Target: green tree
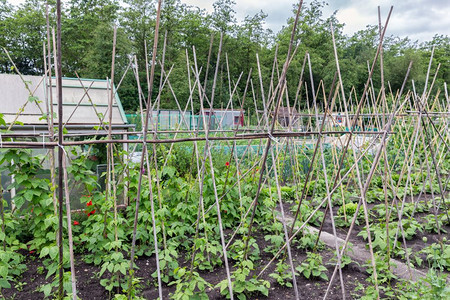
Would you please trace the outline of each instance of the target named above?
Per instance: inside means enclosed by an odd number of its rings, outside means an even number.
[[[416,87],[423,86],[422,84],[425,78],[425,74],[424,69],[426,68],[427,64],[422,57],[421,52],[419,51],[417,43],[414,43],[408,38],[401,39],[397,37],[388,37],[385,42],[384,51],[385,81],[389,83],[391,88],[394,93],[401,88],[409,65],[411,61],[413,62],[409,77],[409,79],[413,79],[420,85],[416,85]],[[412,89],[411,80],[408,80],[407,89]]]
[[[96,75],[106,77],[104,70],[95,70],[98,66],[97,62],[91,61],[86,58],[88,52],[92,52],[92,44],[97,43],[96,38],[112,40],[112,35],[106,30],[102,36],[100,31],[110,28],[117,22],[117,17],[120,7],[117,0],[70,0],[66,13],[66,17],[62,19],[62,44],[63,66],[63,75],[75,77],[75,70],[81,76]],[[103,55],[109,50],[109,57],[111,57],[112,46],[108,49],[104,48]]]
[[[371,66],[378,45],[379,37],[379,33],[378,26],[367,25],[366,29],[358,31],[348,38],[342,46],[342,54],[340,57],[341,69],[341,73],[346,90],[355,87],[356,91],[362,91],[367,80],[368,74],[368,62]],[[378,82],[380,75],[379,70],[374,73],[374,82]]]
[[[315,87],[316,91],[321,80],[323,80],[326,88],[331,87],[331,83],[334,77],[335,63],[330,27],[330,22],[333,23],[337,43],[339,44],[343,41],[342,29],[343,25],[339,23],[335,16],[336,12],[326,20],[322,16],[322,9],[327,3],[315,0],[308,5],[304,5],[300,14],[300,17],[294,42],[299,45],[296,55],[293,60],[288,73],[287,82],[289,89],[290,97],[294,99],[296,90],[294,87],[298,86],[298,81],[305,54],[308,52],[310,56]],[[276,37],[276,41],[279,45],[279,58],[280,66],[284,63],[293,27],[294,17],[288,18],[288,26],[282,28]],[[304,78],[305,82],[310,86],[310,79],[308,67],[306,68]],[[306,103],[303,97],[302,103],[302,107],[306,108]],[[309,98],[312,102],[311,88],[308,89],[310,93]],[[297,10],[297,3],[294,7],[294,14]],[[320,105],[321,99],[317,99]]]
[[[437,81],[435,85],[438,87],[442,87],[444,82],[449,83],[450,81],[450,37],[447,35],[435,35],[431,41],[423,43],[421,46],[424,56],[424,60],[428,63],[431,53],[432,47],[435,47],[434,54],[432,69],[432,75],[437,68],[438,64],[440,64],[439,72],[437,77]]]
[[[229,33],[232,31],[233,27],[236,23],[235,12],[232,7],[236,4],[234,0],[217,0],[213,5],[214,10],[211,16],[213,27],[218,31],[222,33]]]
[[[20,71],[24,74],[41,74],[43,71],[43,50],[42,46],[45,39],[46,32],[45,9],[45,1],[39,0],[28,0],[16,8],[11,10],[11,6],[7,5],[3,8],[1,13],[2,30],[5,34],[3,43],[5,48],[9,51],[12,59]],[[3,54],[2,59],[5,71],[10,71],[11,64]]]
[[[7,45],[9,41],[9,36],[7,28],[7,22],[10,17],[12,13],[12,6],[5,0],[0,0],[0,47],[5,47],[9,46]],[[5,73],[3,72],[8,72],[9,67],[9,63],[5,54],[1,48],[0,51],[0,72]]]

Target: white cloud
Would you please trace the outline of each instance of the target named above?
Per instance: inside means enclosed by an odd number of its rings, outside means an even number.
[[[323,18],[329,17],[333,12],[337,10],[337,18],[341,23],[345,23],[344,34],[351,35],[359,30],[365,29],[367,25],[378,25],[378,6],[380,6],[382,21],[383,26],[391,5],[395,6],[394,7],[386,34],[390,35],[392,34],[403,38],[407,36],[413,40],[417,40],[422,41],[429,40],[436,34],[450,35],[450,0],[367,0],[363,1],[359,0],[328,0],[329,5],[324,7],[323,12]],[[236,4],[234,8],[238,21],[244,19],[246,15],[253,15],[261,10],[268,14],[266,21],[266,27],[271,28],[274,32],[278,32],[286,22],[289,17],[293,16],[293,4],[298,2],[293,0],[235,0]],[[210,12],[213,10],[212,5],[214,1],[210,0],[182,0],[183,2],[203,8]]]
[[[345,23],[344,32],[348,34],[349,33],[355,32],[359,30],[364,28],[367,24],[367,18],[364,16],[358,13],[358,9],[354,7],[349,7],[338,11],[336,15],[337,19],[341,22]],[[344,21],[347,20],[349,21]]]
[[[382,24],[384,25],[386,19],[391,5],[394,6],[390,21],[389,22],[386,34],[390,35],[392,34],[403,38],[407,36],[412,40],[417,40],[421,41],[430,40],[436,34],[450,35],[450,1],[444,0],[410,0],[406,1],[392,0],[369,0],[363,1],[347,0],[337,1],[333,1],[324,13],[331,14],[334,10],[338,10],[337,17],[339,21],[346,24],[344,31],[345,34],[351,34],[359,30],[364,29],[366,25],[378,25],[378,6],[381,7]]]

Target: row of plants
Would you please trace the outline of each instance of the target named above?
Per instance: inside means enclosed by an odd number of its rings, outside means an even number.
[[[136,257],[151,257],[155,255],[155,245],[151,230],[155,227],[162,283],[177,287],[171,297],[175,299],[187,299],[193,295],[206,299],[208,289],[215,288],[224,296],[228,295],[228,283],[226,279],[216,285],[206,282],[200,274],[223,267],[222,249],[215,207],[215,191],[211,171],[205,171],[201,196],[197,174],[195,151],[184,146],[175,147],[172,152],[166,147],[158,146],[155,159],[159,168],[155,168],[150,157],[150,165],[141,171],[137,165],[121,163],[115,164],[116,184],[115,196],[111,191],[101,191],[98,179],[92,169],[89,151],[73,149],[71,162],[67,170],[72,181],[68,186],[80,188],[84,193],[79,200],[86,209],[72,215],[74,250],[88,263],[98,266],[100,271],[96,275],[101,285],[115,298],[128,294],[138,297],[141,282],[130,270],[130,249],[133,236],[134,205],[128,205],[114,214],[114,207],[122,194],[133,204],[137,196],[139,172],[143,173],[143,181],[140,192],[142,201],[139,209],[136,236]],[[41,260],[49,282],[39,288],[48,298],[55,293],[58,249],[56,238],[58,227],[53,195],[55,188],[50,181],[39,176],[43,159],[27,150],[14,149],[2,152],[2,169],[15,177],[8,190],[16,189],[13,208],[3,199],[2,213],[0,287],[5,290],[19,284],[21,275],[26,268],[26,257],[23,251],[35,252]],[[249,156],[244,159],[238,172],[230,153],[216,152],[213,157],[216,192],[220,199],[223,229],[232,231],[242,223],[235,239],[228,249],[228,256],[232,264],[233,291],[242,298],[268,294],[270,281],[255,277],[255,271],[262,267],[259,261],[261,252],[275,254],[284,243],[282,224],[276,218],[278,197],[276,187],[269,185],[263,188],[255,217],[255,225],[269,245],[261,250],[255,237],[247,237],[250,216],[243,217],[253,201],[259,177],[253,158]],[[327,272],[320,251],[324,246],[316,246],[317,236],[305,231],[294,240],[293,246],[308,253],[302,261],[295,262],[295,271],[306,278],[328,280]],[[275,166],[280,170],[284,170],[286,185],[281,187],[282,198],[295,210],[309,168],[295,169],[295,164],[289,164],[290,156],[281,154]],[[440,271],[450,270],[450,247],[446,240],[426,246],[416,257],[415,263],[421,266],[420,257],[426,255],[426,261],[433,271],[426,280],[440,281]],[[333,195],[332,202],[339,208],[336,218],[337,226],[348,227],[357,207],[355,200],[358,196],[354,177],[344,181],[346,190]],[[414,213],[427,213],[433,210],[432,201],[403,205],[401,223],[408,239],[414,237],[419,231],[435,232],[436,228],[430,222],[420,223],[412,217]],[[308,181],[306,197],[300,208],[300,220],[304,222],[326,194],[325,179],[321,172],[314,172],[313,179]],[[376,175],[367,198],[374,206],[370,214],[373,220],[379,220],[386,216],[384,198],[382,175]],[[386,231],[382,222],[373,222],[370,227],[374,248],[382,258],[387,245]],[[286,260],[284,256],[277,261],[275,269],[270,275],[279,285],[292,286],[292,274]],[[71,294],[68,242],[64,239],[64,275],[66,294]],[[400,202],[390,208],[389,241],[396,232]],[[330,183],[336,170],[332,151],[328,148],[325,152]],[[324,213],[320,211],[309,220],[310,225],[320,226]],[[381,281],[386,296],[391,278],[397,284],[407,284],[387,275],[388,281]],[[393,180],[407,191],[406,182],[402,176],[393,176]],[[341,173],[346,172],[353,162],[348,154]],[[389,246],[394,255],[402,257],[402,247]],[[441,214],[440,218],[442,234],[449,221]],[[124,152],[116,148],[115,161],[121,162]],[[306,154],[298,154],[296,160],[303,161],[313,150],[305,150]],[[370,162],[366,161],[360,166],[366,174],[370,168]],[[368,297],[372,291],[365,283],[361,288]],[[413,179],[423,181],[423,175],[414,172]],[[351,261],[346,255],[342,265],[349,265]],[[152,201],[154,208],[155,225],[152,221]],[[408,290],[418,292],[410,282]],[[362,221],[362,212],[358,211],[358,220]],[[386,268],[381,257],[380,269]],[[235,184],[238,174],[241,180],[239,185]],[[67,235],[67,222],[65,218],[64,231]],[[436,217],[430,213],[424,219]],[[297,185],[289,184],[296,178]],[[364,229],[360,234],[367,239]],[[436,185],[428,187],[435,191]],[[416,189],[414,193],[418,194],[422,190]],[[152,276],[156,281],[157,271]],[[268,169],[269,175],[275,171]],[[393,197],[391,190],[388,198]]]

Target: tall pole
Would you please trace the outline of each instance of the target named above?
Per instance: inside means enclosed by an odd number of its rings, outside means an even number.
[[[57,54],[56,52],[57,60],[56,67],[57,85],[58,107],[58,177],[58,200],[59,208],[58,206],[59,228],[58,232],[59,250],[59,278],[58,299],[63,299],[64,295],[63,286],[63,215],[63,153],[62,145],[63,139],[63,132],[62,128],[63,122],[62,93],[61,54],[61,0],[57,0]]]

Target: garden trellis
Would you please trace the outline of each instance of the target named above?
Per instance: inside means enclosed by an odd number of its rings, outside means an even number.
[[[146,251],[155,257],[155,273],[159,299],[168,298],[165,285],[170,282],[177,285],[171,297],[181,300],[185,291],[207,297],[207,283],[198,272],[204,264],[212,270],[223,263],[225,277],[215,286],[221,294],[231,299],[269,292],[266,272],[270,270],[279,283],[290,283],[290,293],[297,299],[303,298],[297,277],[318,277],[327,281],[327,287],[320,296],[326,299],[333,288],[344,298],[350,297],[343,271],[349,256],[356,261],[371,260],[368,269],[374,297],[379,299],[392,276],[418,282],[428,275],[414,266],[408,242],[420,225],[413,216],[426,210],[431,212],[427,220],[435,223],[436,243],[430,246],[444,257],[450,250],[444,235],[450,222],[448,212],[449,160],[449,129],[450,103],[446,84],[438,88],[432,74],[433,51],[430,59],[423,91],[417,91],[413,78],[408,78],[412,63],[405,71],[401,90],[392,91],[386,86],[383,73],[383,41],[392,10],[383,27],[379,13],[379,45],[368,70],[367,80],[363,91],[345,90],[332,23],[330,27],[335,63],[333,84],[328,88],[323,81],[315,82],[310,54],[306,51],[296,87],[287,86],[287,79],[294,56],[299,54],[295,36],[303,0],[299,3],[285,61],[275,54],[269,86],[263,83],[263,73],[257,56],[257,69],[236,78],[227,78],[230,98],[224,111],[244,111],[244,103],[254,102],[256,117],[255,124],[236,123],[232,128],[224,128],[220,120],[211,127],[220,63],[229,69],[227,53],[222,53],[223,38],[221,34],[211,90],[207,90],[207,72],[198,64],[195,48],[186,50],[186,65],[190,94],[185,106],[181,106],[170,80],[172,69],[164,64],[166,38],[161,56],[158,44],[161,4],[159,0],[151,62],[146,61],[147,99],[141,87],[136,56],[130,59],[124,75],[115,73],[116,30],[114,31],[110,80],[106,80],[108,105],[103,114],[95,110],[96,123],[91,132],[69,133],[64,132],[62,92],[60,1],[57,1],[58,15],[56,36],[48,27],[47,42],[44,46],[45,73],[39,84],[46,84],[44,99],[38,99],[18,68],[13,69],[20,76],[27,94],[23,106],[33,106],[47,122],[45,132],[30,133],[13,132],[21,127],[14,121],[4,124],[0,139],[2,149],[48,149],[50,161],[53,213],[58,219],[55,245],[36,249],[55,257],[57,248],[59,260],[57,268],[58,298],[64,298],[64,257],[70,258],[70,297],[77,300],[77,285],[69,192],[71,187],[67,169],[79,167],[84,177],[91,178],[76,159],[77,153],[70,157],[69,152],[81,145],[87,149],[82,157],[89,157],[94,146],[106,148],[105,190],[97,193],[103,204],[92,211],[97,221],[85,221],[102,231],[105,258],[99,258],[102,276],[108,269],[110,277],[101,279],[108,291],[126,289],[128,299],[135,297],[136,257],[141,255],[142,244],[147,245]],[[128,71],[134,75],[139,93],[140,112],[136,116],[142,130],[113,130],[114,100]],[[194,127],[185,117],[169,128],[161,128],[153,113],[160,110],[162,91],[168,92],[176,102],[178,116],[194,116],[194,103],[201,111]],[[255,231],[278,224],[266,240],[273,240],[270,261],[257,266]],[[330,278],[325,273],[326,267],[309,269],[314,263],[323,264],[316,254],[321,239],[335,256]],[[298,266],[293,242],[304,236],[312,238],[307,256]],[[354,253],[349,252],[349,241],[356,239],[353,231],[360,221],[365,223],[361,234],[369,247],[353,245]],[[181,184],[174,180],[181,155],[186,155],[186,173]],[[193,204],[196,210],[184,219],[167,209],[178,210],[180,205]],[[125,195],[130,221],[123,218],[118,201],[120,192]],[[189,259],[182,263],[175,262],[180,247],[189,252]],[[14,184],[19,185],[19,180],[9,155],[3,162],[15,176]],[[184,221],[191,231],[184,236],[173,232]],[[91,89],[79,79],[85,97],[90,99]],[[2,233],[5,240],[5,209],[2,202]],[[377,65],[381,74],[380,82],[372,81]],[[133,229],[125,236],[123,228],[126,220]],[[440,266],[450,270],[450,255]],[[161,79],[158,85],[154,79],[158,67],[161,73]],[[186,245],[173,246],[173,239],[181,239]],[[238,84],[246,84],[242,96],[237,91]],[[96,249],[94,243],[85,240],[87,249]],[[139,164],[132,163],[134,153],[139,153]],[[289,89],[296,89],[294,100],[289,98]],[[374,209],[381,221],[376,223],[372,219]],[[217,153],[226,159],[218,166]],[[257,94],[261,97],[263,107],[258,107]],[[89,192],[93,191],[90,182],[84,184]],[[118,87],[111,85],[119,74]],[[131,139],[117,137],[131,135],[137,138]],[[388,267],[380,266],[380,256]],[[35,199],[24,192],[24,199]],[[188,150],[180,152],[179,143]],[[143,237],[143,223],[148,236]],[[18,118],[23,112],[22,106],[17,113]],[[413,89],[405,89],[410,81]],[[283,122],[278,118],[281,108]],[[370,203],[380,199],[378,206]],[[178,193],[180,186],[187,190]],[[56,78],[55,92],[52,81]],[[69,254],[63,255],[68,246]],[[58,117],[54,118],[54,106]]]

